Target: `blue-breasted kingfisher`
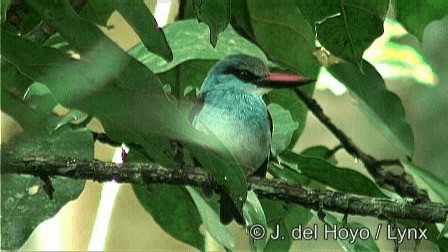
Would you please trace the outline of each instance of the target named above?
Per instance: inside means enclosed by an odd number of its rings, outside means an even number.
[[[265,103],[262,97],[273,88],[292,88],[305,85],[313,81],[296,75],[271,73],[265,63],[259,59],[251,56],[241,54],[228,57],[216,64],[209,72],[201,87],[200,94],[190,114],[190,119],[196,130],[209,134],[213,133],[229,151],[242,168],[246,177],[254,175],[265,177],[268,161],[270,154],[270,145],[272,129],[272,123]],[[220,219],[222,223],[227,224],[231,222],[233,218],[241,224],[245,223],[235,206],[227,195],[221,195],[220,210]]]

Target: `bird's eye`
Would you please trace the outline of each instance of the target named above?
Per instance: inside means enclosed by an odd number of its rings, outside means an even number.
[[[248,82],[254,79],[254,75],[251,73],[245,70],[243,70],[238,72],[238,78],[246,82]]]
[[[246,71],[243,71],[239,72],[239,77],[243,78],[244,79],[248,77],[249,73]]]

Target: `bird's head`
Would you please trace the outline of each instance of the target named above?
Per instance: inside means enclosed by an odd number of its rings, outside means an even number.
[[[265,63],[259,59],[248,55],[239,54],[237,55],[230,56],[216,64],[210,71],[202,86],[201,91],[203,92],[207,92],[214,89],[225,88],[234,88],[251,89],[261,94],[273,88],[279,89],[282,88],[292,88],[305,85],[315,80],[313,80],[294,75],[275,73],[271,73]]]

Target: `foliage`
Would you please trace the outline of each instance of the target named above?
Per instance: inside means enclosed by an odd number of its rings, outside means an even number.
[[[242,53],[255,56],[277,70],[317,79],[321,67],[325,67],[333,76],[346,86],[370,122],[408,157],[412,157],[415,148],[414,137],[400,98],[385,87],[384,80],[374,67],[362,58],[363,53],[383,32],[383,25],[390,1],[253,1],[220,1],[182,0],[177,21],[161,29],[142,1],[111,1],[91,0],[77,13],[67,0],[27,1],[12,7],[11,1],[2,1],[1,10],[2,29],[1,46],[2,65],[1,109],[17,121],[26,132],[1,150],[19,155],[66,156],[73,158],[93,159],[93,137],[85,123],[74,123],[82,117],[95,117],[100,120],[108,136],[114,140],[138,147],[132,149],[128,162],[154,161],[169,169],[179,169],[179,160],[173,152],[173,140],[184,145],[183,161],[190,163],[198,162],[215,176],[246,221],[246,229],[257,223],[272,229],[277,223],[282,231],[290,230],[298,224],[305,225],[316,213],[296,205],[272,200],[260,200],[250,188],[237,162],[215,137],[195,131],[186,117],[196,96],[191,90],[199,88],[209,69],[218,61],[230,55]],[[318,189],[328,189],[376,197],[387,197],[391,195],[366,176],[352,169],[339,167],[330,149],[318,145],[299,154],[292,151],[305,127],[308,108],[291,89],[269,92],[265,97],[273,122],[272,148],[273,160],[269,165],[269,172],[276,178]],[[146,186],[132,185],[138,200],[160,226],[173,237],[201,250],[206,250],[204,236],[198,229],[202,224],[213,239],[227,250],[235,250],[235,237],[218,219],[218,195],[208,199],[196,188],[188,186],[150,185],[151,193]],[[75,199],[83,190],[84,182],[58,178],[52,180],[56,190],[53,201],[44,196],[39,178],[15,175],[2,176],[2,249],[19,249],[39,223],[53,216],[69,201]],[[431,21],[447,15],[447,4],[427,0],[422,6],[396,0],[397,19],[414,35],[421,39],[424,27]],[[113,11],[118,11],[142,41],[128,52],[123,51],[96,26],[105,26]],[[403,162],[405,171],[417,178],[417,185],[428,192],[432,200],[447,204],[446,193],[448,185],[425,170],[409,162]],[[292,237],[279,241],[266,238],[252,241],[253,250],[287,250],[291,247]],[[346,250],[379,250],[374,240],[350,242],[340,241],[341,247]],[[51,38],[37,37],[31,31],[42,22],[57,31]],[[442,249],[447,249],[447,239],[431,224],[430,240]],[[325,221],[340,226],[345,224],[328,213]],[[62,118],[54,113],[59,105],[70,111]],[[302,88],[310,97],[313,93],[314,85]],[[334,61],[324,61],[316,55],[329,55]],[[359,223],[348,223],[348,227],[361,228]],[[19,19],[19,23],[11,21],[13,16]]]

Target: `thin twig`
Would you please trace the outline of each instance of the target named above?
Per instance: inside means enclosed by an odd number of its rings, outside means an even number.
[[[125,163],[119,167],[112,163],[87,160],[76,160],[68,158],[48,157],[43,156],[37,157],[27,157],[26,161],[5,151],[2,156],[2,174],[25,174],[37,176],[61,176],[76,179],[89,179],[101,182],[115,180],[121,183],[189,185],[205,188],[211,188],[217,190],[222,190],[212,175],[204,169],[199,167],[186,167],[182,169],[166,169],[155,163]],[[422,221],[432,223],[444,223],[448,211],[448,206],[440,204],[428,202],[423,203],[406,200],[398,200],[383,198],[375,198],[332,191],[322,192],[308,189],[296,184],[274,179],[264,179],[252,176],[249,181],[256,194],[261,197],[280,200],[301,205],[310,209],[319,210],[327,210],[346,214],[366,216],[370,216],[381,219],[405,219]]]
[[[361,160],[369,173],[375,180],[378,185],[389,188],[391,187],[402,196],[405,197],[417,198],[421,200],[428,200],[427,195],[422,194],[411,181],[409,181],[402,176],[398,176],[382,170],[382,166],[397,165],[401,166],[400,160],[378,160],[363,151],[341,130],[334,125],[331,120],[323,111],[321,107],[313,98],[309,97],[302,91],[298,89],[294,89],[295,92],[313,114],[321,123],[327,127],[340,142],[346,151],[352,156]]]

